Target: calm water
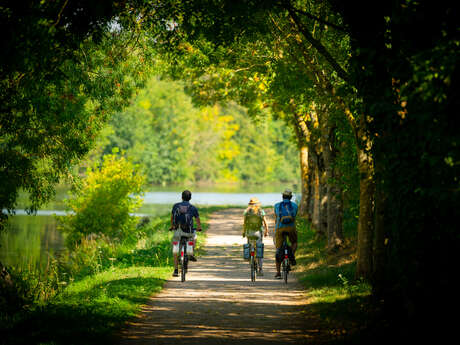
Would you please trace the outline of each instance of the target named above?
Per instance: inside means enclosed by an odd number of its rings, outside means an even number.
[[[45,206],[44,210],[39,210],[36,215],[28,215],[22,210],[18,210],[15,216],[10,217],[7,231],[0,235],[0,261],[4,264],[26,268],[39,267],[46,267],[47,263],[64,248],[64,239],[61,233],[56,230],[56,221],[54,215],[65,215],[64,206],[62,201],[67,195],[62,192],[57,195],[56,200]],[[267,187],[263,188],[250,188],[254,193],[238,191],[233,188],[225,188],[192,192],[192,203],[196,205],[230,205],[241,206],[246,205],[251,197],[258,197],[263,206],[270,206],[279,201],[281,196],[280,192],[271,191],[267,192]],[[181,190],[158,190],[144,194],[144,204],[136,215],[141,216],[149,215],[154,216],[168,213],[173,203],[181,201]]]

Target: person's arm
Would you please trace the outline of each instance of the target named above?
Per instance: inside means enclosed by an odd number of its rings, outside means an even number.
[[[263,225],[265,230],[264,235],[265,237],[268,236],[268,225],[267,225],[265,217],[262,218],[263,222]]]
[[[171,225],[169,229],[170,231],[174,229],[174,214],[172,210],[171,215],[171,219],[170,221]],[[174,208],[173,209],[174,211]]]
[[[197,231],[202,231],[202,225],[201,227],[200,217],[198,216],[196,217],[197,227]]]

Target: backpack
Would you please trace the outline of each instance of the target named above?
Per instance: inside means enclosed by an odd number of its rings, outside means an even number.
[[[182,231],[186,232],[190,232],[191,230],[192,218],[191,209],[191,205],[189,204],[187,205],[179,205],[176,209],[174,216],[174,223],[180,227]]]
[[[294,211],[291,202],[285,203],[287,202],[281,202],[280,206],[279,207],[280,214],[279,215],[280,222],[285,225],[289,225],[294,223],[295,219]]]
[[[250,207],[245,215],[244,222],[244,227],[245,233],[260,231],[262,226],[262,217],[260,211],[260,210],[256,213],[254,209],[251,208]]]

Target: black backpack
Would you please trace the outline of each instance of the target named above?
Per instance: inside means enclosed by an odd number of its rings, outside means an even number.
[[[179,205],[176,209],[174,215],[174,222],[176,226],[180,227],[181,230],[185,232],[190,232],[191,230],[192,218],[191,209],[191,205],[189,204],[187,205]]]

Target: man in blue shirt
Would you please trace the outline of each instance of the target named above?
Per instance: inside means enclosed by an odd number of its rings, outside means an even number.
[[[170,230],[175,230],[173,238],[173,245],[178,247],[178,244],[182,236],[188,237],[190,241],[193,241],[193,247],[195,244],[196,234],[194,230],[193,222],[193,218],[195,218],[197,223],[197,231],[202,231],[198,210],[189,202],[191,199],[191,193],[188,189],[182,192],[182,201],[173,205],[171,216],[171,225]],[[178,276],[178,258],[177,260],[178,253],[174,251],[174,247],[173,247],[174,265],[174,271],[173,276]],[[192,261],[197,261],[193,255],[189,255],[189,259]]]
[[[283,238],[282,233],[287,232],[293,254],[294,254],[297,247],[297,234],[295,222],[295,218],[297,214],[298,208],[297,204],[291,201],[292,197],[292,190],[286,189],[282,194],[283,201],[274,205],[275,219],[275,235],[276,259],[276,268],[277,272],[274,278],[281,279],[281,275],[280,271],[281,263],[279,252],[283,242]],[[295,258],[291,257],[291,266],[296,264]]]

